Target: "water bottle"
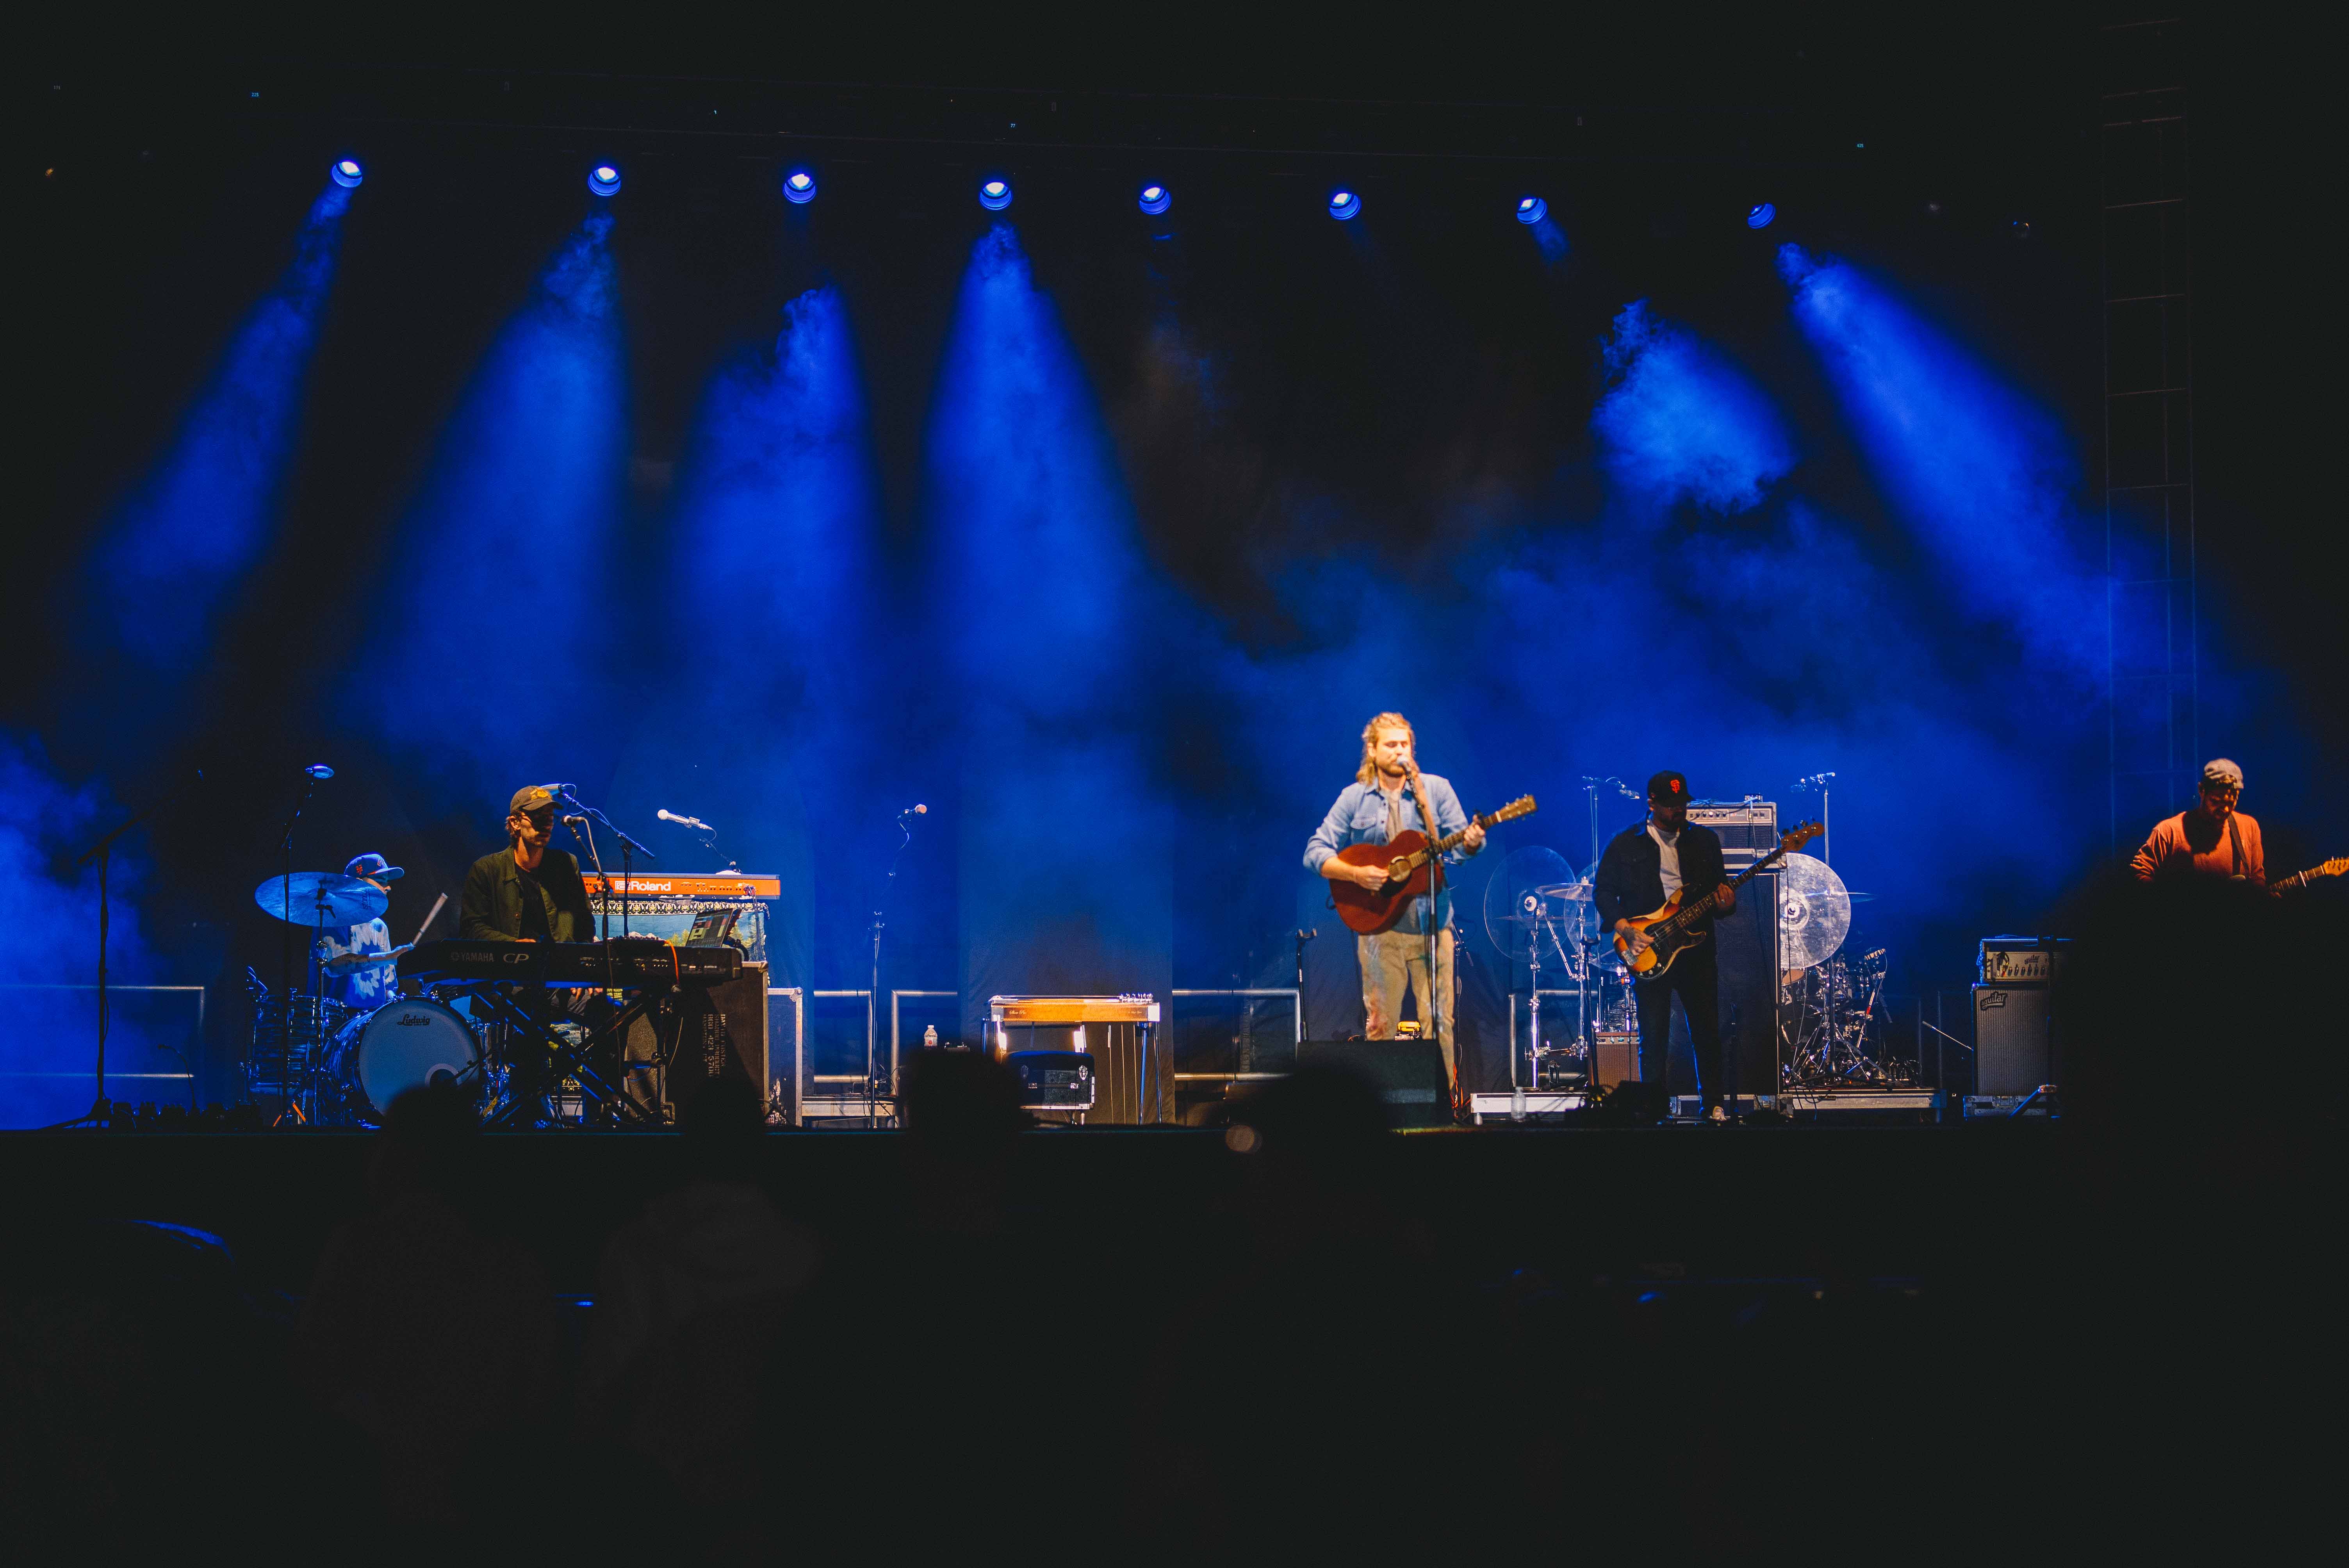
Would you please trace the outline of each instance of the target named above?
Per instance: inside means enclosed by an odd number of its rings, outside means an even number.
[[[938,1034],[935,1024],[926,1026],[923,1040],[923,1049],[927,1050],[936,1050],[938,1047]]]

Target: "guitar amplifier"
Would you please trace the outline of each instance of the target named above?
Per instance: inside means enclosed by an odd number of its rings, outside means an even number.
[[[1985,985],[2046,984],[2062,976],[2072,942],[2069,938],[2013,935],[1999,935],[1982,938],[1977,979]]]
[[[1776,804],[1749,797],[1738,802],[1692,801],[1687,809],[1687,820],[1710,828],[1721,840],[1724,867],[1732,876],[1751,867],[1757,860],[1777,849],[1779,834]]]
[[[1078,1051],[1027,1050],[1006,1053],[1002,1060],[1019,1078],[1023,1109],[1088,1110],[1094,1106],[1096,1083],[1091,1054]]]

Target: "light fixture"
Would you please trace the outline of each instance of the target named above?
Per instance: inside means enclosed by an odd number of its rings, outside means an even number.
[[[330,176],[336,184],[347,190],[358,188],[364,181],[364,171],[360,163],[354,159],[345,158],[333,164],[330,170]]]
[[[589,171],[587,183],[591,192],[599,197],[611,197],[621,189],[621,175],[616,165],[606,163],[598,165]]]
[[[1773,222],[1776,215],[1775,204],[1762,201],[1750,208],[1745,220],[1749,228],[1757,231],[1766,228]]]
[[[812,171],[801,167],[787,173],[782,181],[782,192],[786,200],[794,204],[805,204],[812,201],[817,193],[817,182]]]
[[[1340,221],[1349,221],[1357,216],[1361,209],[1361,201],[1359,194],[1347,188],[1341,187],[1332,191],[1328,201],[1328,211],[1332,218]]]
[[[1152,182],[1143,186],[1138,193],[1137,203],[1141,213],[1154,216],[1164,213],[1171,206],[1171,192],[1162,184]]]
[[[1009,182],[1001,178],[992,178],[981,184],[978,193],[979,204],[988,211],[998,211],[1007,209],[1012,202],[1014,193]]]
[[[1521,198],[1516,206],[1515,216],[1519,222],[1530,226],[1539,224],[1547,217],[1547,203],[1542,198],[1533,195],[1527,195]]]

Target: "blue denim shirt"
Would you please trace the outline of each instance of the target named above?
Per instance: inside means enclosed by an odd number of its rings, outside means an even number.
[[[1304,864],[1316,873],[1337,851],[1357,843],[1385,843],[1388,839],[1388,806],[1381,789],[1357,782],[1343,789],[1309,841],[1304,855]],[[1437,819],[1436,838],[1465,830],[1469,821],[1450,782],[1442,777],[1422,771],[1420,778]],[[1423,896],[1414,899],[1392,930],[1412,934],[1424,934],[1430,900]],[[1412,791],[1406,785],[1402,804],[1402,828],[1426,832]],[[1451,922],[1451,894],[1448,885],[1435,901],[1438,929]],[[1467,856],[1456,849],[1444,856],[1447,864],[1457,864]]]

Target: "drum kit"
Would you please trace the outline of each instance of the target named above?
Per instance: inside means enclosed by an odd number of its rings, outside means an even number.
[[[1872,895],[1850,892],[1832,867],[1813,857],[1799,853],[1785,856],[1779,875],[1781,1082],[1788,1093],[1909,1087],[1914,1078],[1910,1064],[1895,1059],[1883,1047],[1883,1006],[1887,954],[1881,947],[1854,957],[1842,950],[1851,927],[1851,905]]]
[[[1637,1035],[1637,1016],[1631,978],[1598,921],[1589,875],[1578,875],[1559,854],[1530,845],[1513,851],[1486,887],[1484,913],[1487,934],[1507,959],[1531,971],[1530,1088],[1583,1084],[1593,1043],[1599,1035]],[[1882,1040],[1886,953],[1881,948],[1856,956],[1842,952],[1852,924],[1852,905],[1873,896],[1850,891],[1825,861],[1798,852],[1785,856],[1777,878],[1782,1081],[1788,1092],[1900,1087],[1909,1081],[1909,1065],[1891,1058]],[[1573,1033],[1542,1031],[1543,996],[1565,993],[1573,1018]]]
[[[1589,876],[1578,876],[1557,853],[1538,845],[1514,850],[1486,886],[1484,913],[1487,935],[1512,964],[1525,964],[1530,971],[1530,1088],[1586,1080],[1593,1037],[1599,1034],[1636,1032],[1630,977],[1599,925]],[[1542,1025],[1543,996],[1571,993],[1574,1027],[1562,1044],[1559,1030],[1546,1036]],[[1544,967],[1551,969],[1550,985],[1544,985]]]
[[[286,1120],[333,1125],[379,1125],[398,1093],[450,1080],[477,1089],[492,1087],[486,1032],[459,990],[410,996],[396,995],[372,1010],[315,993],[273,995],[250,968],[246,981],[254,1008],[253,1044],[246,1065],[247,1085],[256,1101],[279,1100]],[[257,905],[276,919],[311,928],[315,936],[376,920],[388,908],[388,895],[381,886],[363,879],[322,872],[304,872],[273,878],[255,890]],[[376,963],[389,963],[393,954],[369,954]]]

